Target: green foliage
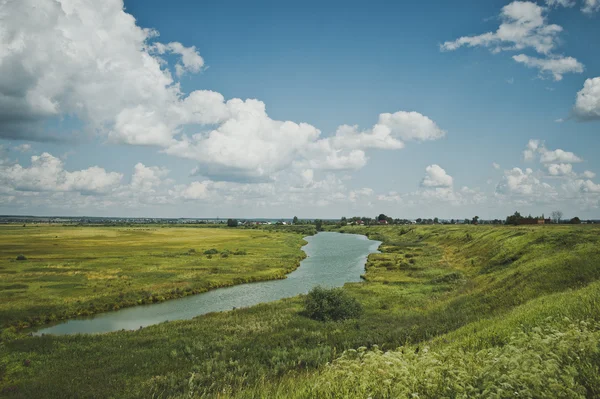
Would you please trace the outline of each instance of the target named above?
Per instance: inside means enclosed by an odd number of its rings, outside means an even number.
[[[318,219],[316,220],[315,221],[315,227],[317,232],[324,230],[322,226],[323,224],[322,220]]]
[[[338,321],[358,317],[362,311],[362,307],[358,301],[339,288],[328,289],[321,287],[316,287],[307,294],[305,301],[305,312],[306,316],[312,319],[322,321]]]
[[[237,227],[238,225],[238,220],[236,219],[228,219],[227,222],[227,226],[230,227]]]
[[[17,261],[23,261],[27,260],[27,257],[21,254],[19,254],[16,258]]]
[[[342,356],[313,378],[303,381],[285,382],[269,397],[306,398],[321,397],[370,398],[511,398],[516,397],[539,398],[579,398],[594,397],[596,386],[590,386],[588,376],[596,385],[600,378],[592,373],[598,370],[600,335],[600,325],[594,322],[562,321],[549,320],[529,331],[518,329],[513,332],[505,345],[491,347],[478,351],[464,351],[453,348],[432,350],[426,346],[421,347],[408,346],[389,352],[383,352],[378,347],[368,350],[364,347],[344,352]],[[254,391],[239,396],[251,397]]]
[[[523,218],[519,212],[516,212],[512,215],[507,217],[506,220],[506,224],[513,225],[519,225],[521,219]]]
[[[212,255],[217,254],[220,252],[217,249],[213,248],[212,249],[206,250],[204,252],[205,255]]]

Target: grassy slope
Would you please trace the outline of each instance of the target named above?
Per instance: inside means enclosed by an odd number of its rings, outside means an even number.
[[[303,242],[301,235],[255,230],[178,227],[100,227],[20,226],[0,226],[0,328],[10,325],[22,327],[144,303],[149,303],[205,291],[212,288],[252,281],[282,278],[296,267],[304,255],[299,249]],[[209,258],[203,251],[214,248],[222,252]],[[19,253],[27,256],[27,261],[15,261]],[[221,256],[224,250],[232,251],[226,259]]]
[[[193,320],[163,324],[135,332],[120,332],[99,336],[25,338],[6,343],[0,350],[0,386],[14,387],[16,397],[31,397],[43,391],[47,397],[92,396],[145,397],[152,394],[158,397],[185,394],[216,396],[240,393],[249,397],[374,396],[403,396],[406,386],[418,388],[422,380],[407,380],[405,376],[431,370],[432,387],[421,388],[422,397],[440,397],[439,386],[446,387],[450,369],[434,368],[435,364],[452,364],[454,369],[464,366],[463,383],[470,384],[469,375],[481,376],[475,383],[485,384],[485,378],[476,373],[480,350],[492,351],[482,359],[511,359],[501,348],[517,348],[515,353],[523,353],[525,365],[540,357],[541,344],[528,351],[518,346],[533,342],[553,342],[549,333],[513,338],[516,329],[522,328],[525,334],[531,334],[535,326],[568,316],[572,318],[594,320],[600,316],[599,276],[600,230],[588,227],[490,227],[482,226],[405,228],[407,227],[344,228],[345,232],[362,233],[383,241],[382,254],[370,256],[365,277],[368,283],[348,284],[345,288],[362,302],[365,310],[360,319],[342,322],[319,323],[300,316],[301,298],[294,298],[251,308],[200,317]],[[551,353],[565,353],[579,341],[592,357],[577,365],[558,363],[577,375],[565,374],[573,384],[562,381],[568,396],[599,385],[594,378],[598,363],[593,350],[597,334],[592,326],[589,331],[556,322],[544,328],[563,330],[570,341],[559,334]],[[427,340],[432,355],[422,353],[414,359],[399,354],[391,361],[375,351],[357,360],[346,355],[332,366],[322,367],[348,349],[377,344],[385,350],[407,345],[422,346]],[[378,371],[385,368],[395,371],[392,377]],[[553,386],[540,377],[539,386]],[[578,369],[585,366],[591,371],[586,374]],[[356,367],[370,372],[358,373]]]

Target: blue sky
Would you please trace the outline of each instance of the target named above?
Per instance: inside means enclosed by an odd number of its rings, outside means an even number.
[[[486,1],[356,2],[222,2],[111,0],[102,5],[82,0],[26,1],[2,4],[7,19],[0,25],[0,104],[7,112],[0,112],[0,214],[202,217],[334,217],[386,213],[396,217],[503,217],[512,212],[539,214],[561,209],[569,216],[600,218],[600,162],[598,158],[600,119],[600,53],[595,38],[600,37],[600,3],[593,0],[552,0],[533,2]],[[359,126],[343,133],[342,125]],[[226,101],[239,98],[241,106]]]

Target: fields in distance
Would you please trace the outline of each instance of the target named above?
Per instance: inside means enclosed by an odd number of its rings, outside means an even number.
[[[302,235],[260,230],[156,226],[122,227],[28,226],[6,225],[0,227],[0,328],[11,326],[20,328],[78,316],[88,315],[134,305],[158,302],[201,292],[214,288],[254,281],[282,278],[297,267],[304,254],[300,248],[305,243]],[[26,260],[16,260],[21,254]]]

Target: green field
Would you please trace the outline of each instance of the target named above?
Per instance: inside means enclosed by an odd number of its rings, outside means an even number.
[[[305,243],[300,234],[286,234],[275,231],[182,227],[104,227],[20,226],[0,226],[0,327],[25,327],[78,316],[83,316],[139,304],[152,303],[197,293],[219,287],[253,281],[282,278],[297,267],[304,254],[299,248]],[[216,249],[218,253],[208,255],[203,252]],[[16,260],[19,255],[25,256],[26,260]]]
[[[363,304],[361,317],[338,322],[320,322],[303,317],[303,299],[298,297],[233,311],[206,315],[191,320],[165,323],[133,332],[121,332],[92,336],[8,337],[0,349],[0,388],[7,397],[89,398],[94,397],[230,397],[329,398],[344,397],[401,398],[540,397],[600,398],[600,230],[592,226],[423,226],[342,227],[343,232],[364,234],[383,242],[380,254],[370,255],[363,283],[347,284],[344,289]],[[283,240],[287,234],[268,233]]]

